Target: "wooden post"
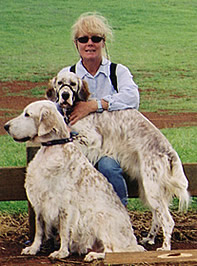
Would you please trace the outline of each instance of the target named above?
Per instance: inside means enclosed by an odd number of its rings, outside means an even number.
[[[29,224],[29,230],[30,240],[32,241],[34,240],[35,230],[35,214],[30,202],[28,200],[28,208]],[[40,144],[36,144],[29,142],[28,142],[26,146],[26,151],[27,165],[32,160],[39,149],[40,148]]]

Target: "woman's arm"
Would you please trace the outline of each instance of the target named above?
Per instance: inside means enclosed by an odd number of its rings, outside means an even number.
[[[117,74],[118,93],[116,93],[112,95],[108,95],[102,98],[107,102],[108,102],[108,110],[110,111],[126,109],[131,108],[138,109],[139,107],[140,98],[139,94],[138,87],[133,80],[133,77],[129,70],[124,66],[118,63],[117,67],[116,76]]]

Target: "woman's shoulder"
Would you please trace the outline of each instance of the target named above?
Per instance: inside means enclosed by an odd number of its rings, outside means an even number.
[[[68,66],[65,67],[61,69],[58,73],[59,74],[57,75],[62,74],[66,72],[71,72],[69,71],[73,72],[77,72],[77,69],[80,69],[82,65],[81,60],[79,60],[79,61],[72,65]],[[74,70],[74,71],[70,69],[73,68]]]
[[[120,63],[118,63],[117,66],[117,75],[130,74],[131,74],[131,73],[128,67]]]
[[[120,63],[113,61],[114,60],[111,61],[107,59],[104,60],[106,61],[104,61],[106,65],[110,66],[109,67],[113,65],[113,67],[115,67],[116,68],[118,72],[124,72],[124,71],[128,72],[129,71],[128,67],[127,67],[124,65]]]
[[[63,73],[71,71],[70,70],[70,66],[69,66],[62,68],[58,73],[58,75],[62,75]]]

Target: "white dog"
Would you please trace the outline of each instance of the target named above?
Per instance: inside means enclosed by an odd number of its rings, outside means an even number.
[[[105,252],[123,252],[144,251],[143,247],[137,244],[130,221],[129,215],[111,186],[105,177],[96,170],[80,150],[76,146],[70,137],[69,129],[66,125],[62,116],[57,110],[55,104],[50,101],[39,101],[28,105],[20,116],[7,122],[4,127],[11,136],[17,141],[25,141],[29,140],[42,143],[41,148],[28,166],[26,176],[25,185],[27,196],[35,212],[36,231],[34,241],[32,245],[23,249],[22,254],[36,254],[40,249],[43,233],[43,227],[47,238],[50,236],[52,227],[58,228],[61,241],[60,249],[50,254],[50,257],[57,258],[63,258],[68,256],[69,252],[76,252],[80,254],[87,254],[84,260],[89,261],[100,258],[104,258]]]
[[[128,174],[131,179],[138,179],[139,193],[142,200],[150,207],[153,216],[151,229],[147,237],[143,241],[153,245],[155,237],[161,226],[164,237],[162,248],[158,249],[166,250],[170,250],[171,246],[170,242],[171,236],[174,226],[174,222],[168,209],[169,204],[173,196],[177,196],[180,200],[180,209],[188,206],[189,199],[189,195],[187,191],[188,185],[188,181],[184,174],[181,162],[176,152],[162,133],[147,119],[139,112],[133,108],[126,110],[111,112],[105,111],[101,114],[93,113],[82,119],[72,126],[72,130],[79,132],[79,136],[84,136],[83,139],[79,138],[78,143],[84,153],[90,161],[94,164],[103,156],[107,156],[112,157],[120,162],[122,169]],[[52,101],[56,100],[62,108],[70,109],[75,103],[76,99],[81,100],[87,100],[89,96],[86,85],[74,73],[68,72],[55,77],[51,82],[51,87],[47,92],[47,97]]]

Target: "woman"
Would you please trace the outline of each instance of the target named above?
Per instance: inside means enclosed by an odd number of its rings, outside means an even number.
[[[112,31],[105,18],[95,13],[86,13],[81,15],[72,28],[72,38],[80,56],[80,59],[75,66],[75,73],[81,78],[87,81],[91,95],[90,101],[86,102],[79,102],[75,107],[70,117],[71,125],[75,123],[82,118],[93,112],[102,112],[103,110],[112,111],[131,108],[139,108],[139,94],[137,85],[133,81],[131,73],[125,66],[118,64],[116,69],[117,85],[117,92],[112,83],[110,77],[110,67],[111,63],[107,58],[103,56],[103,51],[107,51],[106,44],[107,37],[112,36]],[[113,186],[116,192],[124,205],[127,205],[127,187],[124,179],[122,170],[118,162],[111,158],[107,157],[102,157],[98,163],[98,169],[108,180]],[[62,69],[59,73],[63,73],[65,71],[71,71],[70,66]]]

